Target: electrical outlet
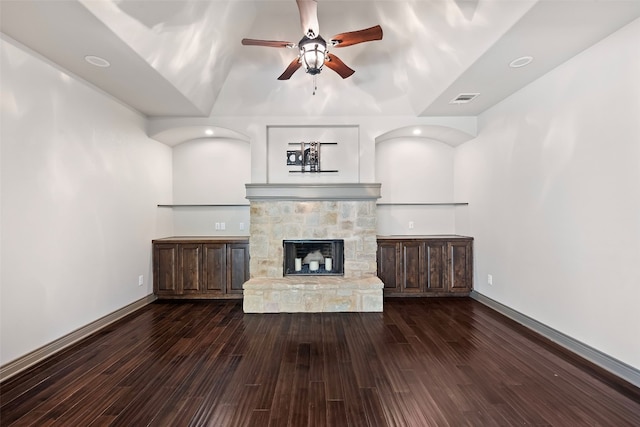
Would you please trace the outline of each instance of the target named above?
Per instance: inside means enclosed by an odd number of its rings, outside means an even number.
[[[143,275],[139,275],[138,282],[138,286],[142,286],[144,283],[144,277]]]
[[[217,222],[215,224],[215,230],[220,230],[220,224],[221,223]]]
[[[414,229],[414,221],[409,221],[408,226],[409,229]]]
[[[487,280],[488,285],[493,285],[493,277],[490,273],[489,275],[488,273]]]
[[[245,229],[245,226],[243,222],[240,222],[239,225],[239,230],[241,230],[241,231]]]
[[[220,228],[221,230],[225,230],[226,228],[226,224],[225,222],[221,222],[220,224]]]

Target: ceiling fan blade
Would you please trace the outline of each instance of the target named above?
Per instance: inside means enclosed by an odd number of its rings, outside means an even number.
[[[263,46],[281,48],[291,48],[295,46],[295,44],[287,41],[277,41],[267,40],[249,39],[245,38],[240,42],[244,45]]]
[[[325,61],[325,65],[340,75],[344,79],[352,75],[355,71],[346,65],[336,56],[330,53],[327,54],[328,59]]]
[[[337,34],[331,40],[335,47],[345,47],[364,42],[379,40],[383,39],[383,31],[379,24],[376,26],[361,30]]]
[[[301,62],[300,64],[299,58],[295,58],[288,66],[284,72],[278,77],[278,80],[288,80],[294,73],[296,71],[301,67]]]
[[[317,15],[317,0],[295,0],[298,6],[303,34],[311,39],[316,38],[319,34],[319,25]]]

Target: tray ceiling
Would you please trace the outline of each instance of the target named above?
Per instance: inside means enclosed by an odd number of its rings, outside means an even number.
[[[380,24],[384,32],[383,40],[340,49],[339,57],[357,72],[345,81],[328,69],[319,74],[317,95],[312,95],[313,78],[299,71],[288,82],[276,79],[296,54],[293,50],[240,45],[242,37],[297,41],[302,37],[296,1],[166,0],[65,0],[51,1],[1,1],[1,32],[67,71],[82,78],[149,117],[268,116],[379,116],[474,116],[640,16],[640,2],[627,0],[575,0],[507,1],[487,0],[392,0],[380,1],[318,0],[318,14],[321,34],[330,35]],[[88,55],[100,56],[112,64],[107,68],[94,67],[83,59]],[[461,105],[449,102],[461,93],[480,93],[471,103]],[[523,56],[534,56],[530,66],[511,69],[509,62]]]

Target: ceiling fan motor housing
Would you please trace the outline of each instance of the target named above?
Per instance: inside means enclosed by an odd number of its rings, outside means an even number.
[[[300,52],[300,60],[306,72],[312,75],[315,75],[320,73],[326,59],[327,51],[326,41],[321,36],[311,39],[306,36],[304,36],[298,44]]]

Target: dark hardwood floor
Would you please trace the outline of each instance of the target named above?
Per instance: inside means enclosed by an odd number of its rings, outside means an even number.
[[[243,314],[240,301],[160,302],[151,304],[67,350],[1,384],[0,425],[129,426],[443,426],[542,425],[565,426],[640,426],[640,392],[634,387],[618,387],[596,368],[576,363],[574,357],[472,299],[387,299],[384,313]]]

